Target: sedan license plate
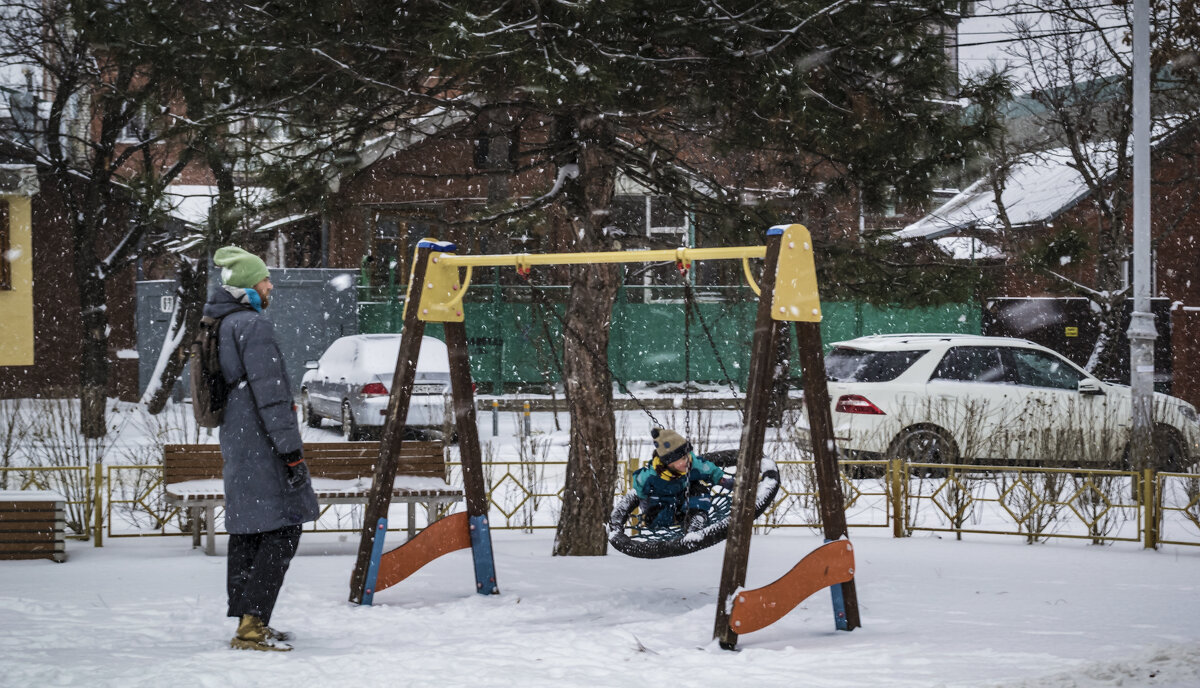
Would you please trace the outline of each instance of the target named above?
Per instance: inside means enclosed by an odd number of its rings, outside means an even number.
[[[439,384],[415,384],[413,388],[413,394],[441,394],[443,391],[443,385]]]

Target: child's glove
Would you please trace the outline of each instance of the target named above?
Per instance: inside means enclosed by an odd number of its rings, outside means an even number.
[[[722,488],[726,490],[732,490],[734,483],[734,477],[726,476],[719,481],[718,485]]]

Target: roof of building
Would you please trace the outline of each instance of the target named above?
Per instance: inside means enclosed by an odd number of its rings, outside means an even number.
[[[178,220],[197,226],[204,226],[207,222],[208,216],[219,195],[217,186],[201,185],[174,184],[164,188],[162,203],[169,215]],[[251,205],[260,204],[269,199],[270,195],[268,190],[262,187],[241,186],[234,189],[238,202]]]
[[[1068,148],[1026,154],[1011,168],[1001,198],[1011,224],[1016,227],[1040,224],[1050,221],[1077,203],[1089,193],[1089,189],[1074,164]],[[966,229],[999,230],[1002,226],[995,200],[995,189],[988,179],[984,177],[921,219],[894,233],[897,238],[937,238]],[[1097,168],[1106,175],[1111,169],[1114,151],[1097,148],[1092,158]]]
[[[1017,156],[1006,176],[1001,200],[1011,226],[1017,228],[1048,224],[1088,196],[1091,192],[1070,149],[1063,147],[1030,152]],[[893,237],[935,239],[968,230],[993,231],[1005,229],[997,208],[994,187],[988,176],[980,179],[923,218],[894,233]],[[1114,140],[1096,140],[1086,144],[1084,153],[1088,166],[1099,179],[1108,181],[1116,172],[1118,147]],[[1195,119],[1186,112],[1159,116],[1152,125],[1151,148],[1155,149],[1190,131]]]

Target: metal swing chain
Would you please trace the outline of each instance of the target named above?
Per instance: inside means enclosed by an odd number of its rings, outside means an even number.
[[[691,438],[691,430],[690,391],[691,387],[690,352],[690,325],[691,315],[688,306],[688,300],[690,293],[689,270],[690,266],[683,262],[678,262],[676,266],[681,278],[684,291],[684,362],[685,366],[684,377],[684,438]]]
[[[517,274],[525,280],[535,303],[546,334],[546,343],[550,348],[551,360],[565,386],[566,378],[562,363],[554,346],[553,339],[549,333],[545,315],[545,298],[540,289],[531,281],[529,268],[523,271],[518,269]],[[549,309],[553,310],[552,304]]]
[[[518,275],[524,279],[529,287],[531,295],[537,307],[544,328],[547,332],[547,343],[551,351],[551,358],[566,389],[567,381],[564,367],[555,350],[552,337],[549,336],[545,315],[546,310],[553,314],[565,333],[569,332],[577,341],[581,343],[594,360],[599,360],[597,356],[584,339],[579,336],[558,314],[553,305],[549,303],[541,289],[531,279],[531,268],[527,267],[523,270],[517,269]],[[571,427],[572,439],[579,439],[579,430],[577,425],[572,422]],[[633,397],[640,407],[657,423],[652,414],[641,403],[637,398]],[[610,367],[605,365],[611,377],[616,378]],[[599,479],[593,471],[592,479]]]
[[[592,348],[587,339],[583,337],[560,316],[552,304],[548,304],[540,288],[535,285],[530,278],[530,273],[527,271],[520,274],[529,284],[533,297],[541,310],[548,310],[560,324],[564,333],[568,333],[579,343],[596,364],[600,362],[600,356]],[[629,388],[625,381],[614,373],[610,365],[605,361],[605,367],[610,375],[639,408],[643,412],[649,417],[656,427],[664,427],[651,411]],[[553,357],[561,379],[566,385],[566,376],[561,362],[556,355]],[[550,348],[553,352],[553,343]]]
[[[726,368],[714,338],[704,318],[702,311],[696,302],[693,291],[689,285],[685,282],[685,308],[694,309],[715,359],[726,381],[732,396],[737,397],[739,394],[733,384],[732,378]],[[744,424],[744,408],[738,406],[739,417]]]

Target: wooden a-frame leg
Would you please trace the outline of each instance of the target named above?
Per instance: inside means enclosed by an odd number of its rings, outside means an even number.
[[[380,456],[364,513],[364,519],[355,566],[351,576],[349,600],[357,605],[362,603],[367,576],[371,561],[377,524],[380,518],[386,518],[389,506],[403,439],[425,324],[418,316],[417,307],[411,303],[406,303],[402,336],[390,395],[386,422],[380,444]],[[421,246],[416,253],[409,293],[413,294],[413,285],[423,285],[430,251],[429,247]]]
[[[482,460],[464,323],[447,321],[444,325],[449,356],[453,401],[463,474],[464,488],[476,578],[476,590],[482,594],[495,594],[499,592],[496,576],[488,516],[488,504],[482,467]]]
[[[734,592],[745,585],[755,508],[755,500],[760,474],[768,415],[775,348],[775,339],[778,329],[770,312],[781,235],[768,233],[760,297],[752,346],[745,415],[739,449],[730,520],[718,596],[714,636],[724,649],[735,649],[738,635],[729,625]]]

